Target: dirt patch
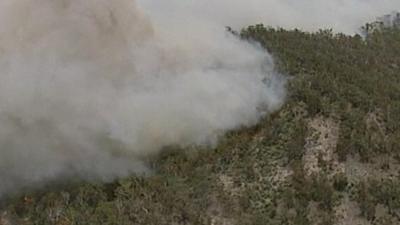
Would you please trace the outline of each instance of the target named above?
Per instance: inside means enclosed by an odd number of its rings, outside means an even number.
[[[377,178],[384,179],[396,179],[400,174],[400,166],[396,160],[392,156],[388,155],[381,155],[374,158],[369,163],[365,163],[361,162],[359,156],[349,156],[346,161],[346,173],[348,180],[352,183],[358,183],[362,181],[366,181],[369,179],[373,179]]]
[[[219,177],[219,179],[221,183],[223,186],[223,190],[231,196],[239,196],[241,191],[239,187],[235,187],[233,178],[232,177],[225,174],[221,174]]]
[[[363,218],[360,216],[361,212],[357,202],[353,201],[350,200],[348,196],[344,196],[341,200],[340,204],[334,208],[336,221],[335,225],[371,225],[371,224],[367,219]]]
[[[367,127],[367,129],[372,129],[377,130],[385,139],[386,137],[386,127],[383,118],[382,112],[380,110],[376,110],[378,111],[368,113],[365,119]]]
[[[291,175],[293,175],[293,171],[291,169],[284,167],[277,167],[274,175],[272,177],[271,175],[270,181],[274,188],[277,189],[280,187],[281,187],[287,182]]]
[[[339,162],[337,154],[335,153],[339,136],[339,124],[330,118],[317,117],[309,121],[308,126],[309,126],[310,134],[306,139],[305,154],[303,159],[304,163],[304,168],[308,176],[314,174],[318,174],[323,170],[323,165],[321,165],[321,160],[328,168],[330,177],[340,173],[345,173],[345,165]]]

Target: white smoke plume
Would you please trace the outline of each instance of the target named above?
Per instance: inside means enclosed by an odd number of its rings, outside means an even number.
[[[14,190],[66,177],[76,176],[87,179],[110,179],[146,171],[141,158],[157,153],[165,146],[213,145],[225,131],[256,124],[262,116],[278,108],[283,102],[285,94],[284,78],[273,70],[273,61],[268,53],[256,46],[241,40],[224,31],[224,25],[239,29],[243,26],[261,22],[268,25],[309,29],[332,27],[345,32],[353,32],[365,22],[398,7],[400,2],[392,0],[371,1],[351,0],[323,1],[233,0],[171,1],[153,0],[51,0],[2,0],[0,6],[0,197]]]
[[[151,18],[143,13],[133,0],[3,0],[0,6],[0,195],[12,190],[66,177],[77,176],[88,179],[109,179],[147,170],[140,159],[161,150],[164,146],[212,145],[225,131],[256,123],[263,114],[276,109],[282,103],[284,91],[282,78],[274,73],[272,60],[266,52],[224,31],[224,27],[192,19],[183,24],[169,24],[169,28],[153,24]]]

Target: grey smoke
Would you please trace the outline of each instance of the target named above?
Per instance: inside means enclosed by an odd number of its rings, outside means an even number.
[[[0,5],[0,196],[8,191],[66,177],[77,176],[86,179],[109,179],[146,171],[141,158],[156,153],[166,146],[213,145],[225,131],[255,124],[265,114],[279,107],[284,97],[283,79],[273,71],[272,57],[258,47],[243,41],[224,31],[224,27],[194,19],[185,20],[185,24],[156,24],[131,0],[4,0]],[[265,78],[270,84],[266,85]]]
[[[262,116],[279,108],[285,97],[284,78],[275,72],[271,56],[259,47],[241,40],[223,30],[226,25],[239,29],[243,26],[260,22],[276,26],[312,29],[327,26],[352,32],[370,17],[380,15],[400,5],[397,1],[363,1],[359,0],[341,1],[216,0],[186,1],[139,0],[137,4],[131,0],[2,0],[0,6],[0,197],[10,191],[66,177],[76,176],[86,179],[100,179],[107,180],[147,171],[141,158],[158,153],[165,146],[214,145],[226,131],[256,124]]]
[[[274,27],[277,26],[287,28],[298,28],[309,31],[316,31],[320,29],[327,29],[331,28],[336,32],[341,32],[349,34],[353,34],[359,31],[359,28],[367,22],[373,21],[378,17],[392,12],[400,10],[400,0],[184,0],[170,0],[166,1],[158,0],[138,0],[153,16],[161,18],[167,15],[167,18],[174,17],[178,19],[183,14],[189,17],[200,17],[213,23],[218,23],[232,26],[237,29],[257,23],[263,23]]]

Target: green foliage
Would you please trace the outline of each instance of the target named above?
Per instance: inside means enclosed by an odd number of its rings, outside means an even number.
[[[333,179],[333,186],[336,191],[342,192],[346,190],[348,184],[348,180],[345,174],[339,173],[340,174],[336,174]]]
[[[275,56],[278,71],[291,75],[287,87],[289,92],[287,101],[280,111],[268,116],[256,126],[231,132],[224,137],[215,149],[180,149],[172,147],[149,162],[154,174],[146,178],[134,176],[106,184],[79,184],[14,200],[4,207],[19,224],[35,224],[39,225],[54,224],[123,224],[212,224],[249,224],[310,224],[310,203],[316,203],[321,215],[321,224],[334,224],[334,209],[342,195],[347,193],[352,185],[356,187],[355,200],[359,203],[363,216],[370,220],[374,220],[376,204],[381,204],[388,208],[392,216],[400,218],[400,188],[399,178],[369,181],[351,184],[344,173],[329,177],[329,163],[321,159],[324,169],[320,174],[306,175],[303,159],[305,154],[306,138],[310,135],[308,121],[318,116],[333,118],[338,121],[340,131],[335,152],[343,163],[350,156],[360,156],[363,162],[369,162],[379,155],[388,155],[400,161],[400,31],[396,29],[382,29],[369,33],[364,40],[358,35],[333,34],[332,30],[324,30],[314,33],[265,27],[259,24],[243,30],[239,35],[244,39],[258,42]],[[287,168],[294,172],[285,180],[276,182],[278,168]]]

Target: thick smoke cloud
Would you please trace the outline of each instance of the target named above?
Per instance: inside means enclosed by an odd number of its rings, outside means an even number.
[[[213,145],[224,132],[257,123],[262,116],[280,107],[285,97],[284,78],[273,70],[273,59],[265,51],[254,45],[243,41],[224,31],[226,25],[239,29],[243,26],[260,22],[274,26],[293,27],[312,29],[323,27],[332,27],[345,32],[354,32],[365,22],[400,6],[399,1],[389,0],[374,1],[364,0],[335,1],[221,0],[184,1],[140,0],[66,0],[2,0],[0,6],[0,198],[11,191],[67,177],[77,176],[86,179],[99,179],[108,180],[134,173],[141,173],[147,170],[142,159],[158,152],[165,146]]]
[[[224,131],[254,124],[265,114],[279,107],[284,97],[283,79],[274,73],[272,60],[266,52],[224,31],[224,27],[197,19],[180,17],[185,23],[162,24],[155,23],[131,0],[3,0],[0,6],[0,196],[13,190],[67,177],[77,176],[86,179],[102,179],[107,180],[133,173],[141,173],[147,170],[141,159],[159,151],[165,146],[212,145]]]

